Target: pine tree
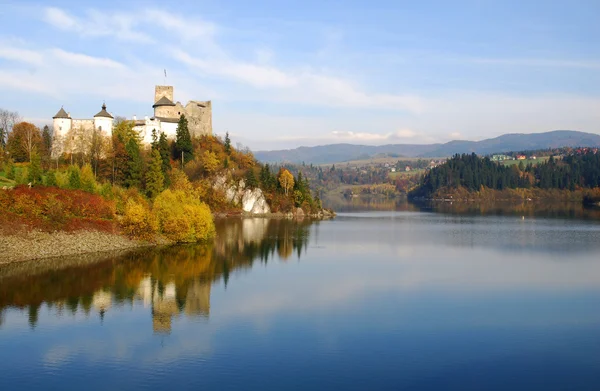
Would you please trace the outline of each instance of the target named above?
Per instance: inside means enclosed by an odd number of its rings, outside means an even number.
[[[50,170],[52,171],[49,171],[46,177],[46,186],[57,186],[57,182],[56,175],[54,170]]]
[[[258,181],[255,174],[253,169],[249,168],[246,173],[246,179],[245,177],[246,182],[246,186],[251,187],[249,188],[254,188],[258,187]]]
[[[42,156],[43,160],[49,163],[52,149],[52,136],[49,129],[48,125],[45,125],[43,129],[42,136]]]
[[[162,169],[162,159],[160,153],[157,149],[153,149],[151,156],[151,160],[146,175],[146,189],[149,197],[154,198],[163,191],[164,184],[164,177]]]
[[[72,189],[80,189],[81,187],[80,171],[79,167],[73,165],[69,167],[70,174],[69,179],[69,187]]]
[[[151,146],[152,150],[154,150],[158,148],[158,139],[157,132],[155,128],[153,128],[152,131],[152,136],[151,134],[152,139]]]
[[[125,172],[125,185],[128,187],[140,187],[141,183],[143,167],[143,163],[140,151],[138,142],[132,137],[127,143],[125,147],[128,157],[127,168]]]
[[[171,149],[168,142],[167,138],[164,132],[161,132],[159,138],[158,144],[158,148],[161,158],[161,166],[164,179],[164,186],[168,187],[170,183],[170,179],[168,174],[171,169],[170,159],[171,153]]]
[[[225,141],[224,144],[224,148],[227,155],[230,155],[231,151],[231,142],[228,131],[227,133],[226,131]]]
[[[194,156],[193,151],[193,147],[191,138],[188,127],[188,121],[182,113],[179,120],[176,132],[175,149],[175,153],[174,160],[181,160],[183,154],[184,163],[193,160]]]

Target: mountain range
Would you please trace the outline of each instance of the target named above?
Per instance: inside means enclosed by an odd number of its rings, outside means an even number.
[[[541,133],[523,134],[507,134],[494,138],[478,141],[456,140],[441,144],[392,144],[377,146],[346,144],[334,144],[310,147],[301,147],[285,150],[261,151],[255,152],[255,158],[264,163],[279,163],[283,162],[296,163],[310,163],[317,164],[332,163],[371,158],[377,156],[408,157],[447,157],[459,153],[475,153],[481,155],[514,151],[534,150],[563,147],[600,147],[600,135],[576,131],[561,130]]]

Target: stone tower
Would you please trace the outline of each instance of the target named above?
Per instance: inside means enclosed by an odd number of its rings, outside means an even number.
[[[155,88],[155,96],[153,108],[154,108],[154,116],[161,118],[176,118],[176,112],[175,107],[176,105],[173,101],[173,86],[161,86],[157,85]]]

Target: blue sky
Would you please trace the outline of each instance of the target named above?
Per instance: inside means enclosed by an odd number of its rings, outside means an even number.
[[[175,86],[175,100],[213,100],[213,129],[218,135],[229,131],[234,140],[255,149],[270,149],[343,142],[368,144],[445,142],[454,139],[477,140],[513,132],[527,133],[569,129],[600,133],[600,10],[599,1],[400,1],[222,1],[134,2],[104,0],[96,1],[10,2],[0,10],[0,107],[16,111],[35,124],[47,124],[62,105],[76,118],[91,118],[105,100],[110,112],[125,117],[151,115],[154,85],[164,83],[163,69],[167,69],[167,83]]]

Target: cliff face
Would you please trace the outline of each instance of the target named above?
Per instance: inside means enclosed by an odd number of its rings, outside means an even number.
[[[243,179],[238,182],[228,180],[226,176],[222,175],[217,177],[214,182],[213,189],[222,191],[225,195],[226,201],[237,207],[241,207],[244,212],[254,215],[265,214],[271,213],[271,210],[263,193],[263,191],[259,188],[251,188],[247,187]]]

